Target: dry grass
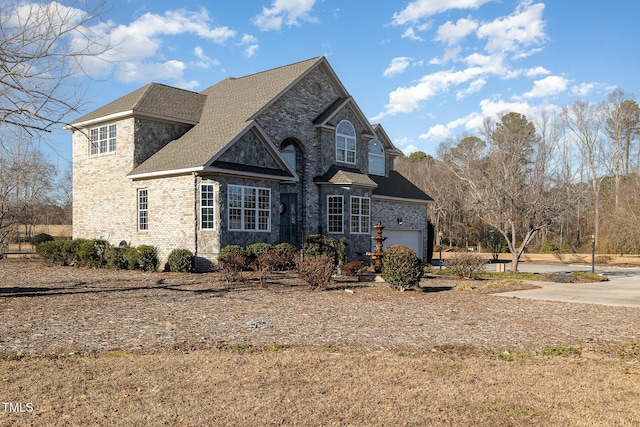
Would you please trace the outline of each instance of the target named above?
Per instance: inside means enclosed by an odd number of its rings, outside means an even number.
[[[233,425],[359,425],[482,425],[501,426],[546,425],[584,426],[635,425],[640,421],[640,371],[638,364],[612,359],[580,357],[529,357],[510,362],[476,354],[465,349],[444,348],[423,355],[398,352],[337,352],[322,348],[283,349],[274,346],[270,349],[244,351],[240,348],[184,352],[170,351],[154,354],[107,353],[99,357],[24,358],[20,360],[0,362],[3,400],[32,403],[32,413],[0,413],[0,425],[122,425],[228,426]]]
[[[523,286],[517,281],[469,281],[472,292],[454,289],[458,279],[423,280],[421,292],[397,292],[376,284],[334,283],[324,292],[310,292],[305,285],[269,283],[265,290],[251,284],[229,289],[216,274],[117,272],[44,266],[36,262],[0,261],[0,350],[0,426],[168,425],[185,426],[339,425],[556,426],[634,426],[640,424],[640,355],[637,328],[640,321],[640,309],[507,299],[487,294]],[[10,412],[9,403],[28,411]]]

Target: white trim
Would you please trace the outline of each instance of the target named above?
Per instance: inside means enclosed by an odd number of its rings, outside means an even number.
[[[357,134],[353,125],[349,120],[341,120],[336,129],[334,141],[335,149],[335,154],[336,162],[353,165],[357,165],[357,146],[358,141]],[[353,131],[353,136],[345,133],[340,133],[336,130],[344,123],[348,123]],[[340,149],[338,147],[338,138],[340,137],[344,138],[345,142],[344,144],[344,148]],[[339,150],[344,150],[344,160],[338,160],[338,154]],[[348,143],[352,138],[354,146],[352,150],[348,148]],[[353,162],[348,160],[348,154],[353,152]]]
[[[179,169],[166,171],[157,171],[153,172],[141,173],[133,175],[127,175],[127,178],[134,180],[139,179],[153,178],[160,177],[166,177],[176,175],[186,174],[190,174],[194,172],[199,172],[203,170],[203,167],[196,167],[192,168]]]
[[[149,231],[149,195],[148,188],[144,187],[145,188],[138,188],[136,192],[136,211],[137,227],[137,231],[140,232],[145,233]],[[140,199],[142,191],[144,192],[145,202],[146,207],[143,210],[141,207]],[[146,228],[141,228],[141,214],[143,211],[146,215],[145,216],[145,222]]]
[[[371,217],[372,211],[371,200],[369,197],[359,196],[350,196],[349,225],[350,229],[350,233],[356,235],[364,234],[368,235],[371,234]],[[353,231],[353,219],[354,215],[353,210],[353,203],[354,199],[359,200],[359,208],[362,212],[362,200],[368,200],[369,204],[368,209],[369,215],[357,214],[358,222],[358,228],[360,228],[361,218],[366,217],[368,218],[367,225],[368,231]]]
[[[113,113],[106,116],[103,116],[81,122],[72,123],[64,126],[64,129],[73,131],[78,128],[90,126],[103,122],[121,119],[131,117],[146,118],[170,122],[192,125],[198,124],[198,122],[189,120],[181,119],[169,116],[141,112],[137,112],[134,110],[127,110],[121,112]]]
[[[227,231],[234,232],[260,232],[267,233],[271,232],[272,224],[272,210],[271,208],[272,196],[270,188],[231,184],[227,184]],[[241,189],[240,196],[241,207],[233,207],[234,210],[240,209],[240,222],[241,228],[231,228],[231,223],[230,216],[231,212],[230,201],[230,187],[236,187]],[[259,229],[260,212],[266,212],[267,210],[263,209],[260,209],[260,196],[259,194],[262,189],[268,192],[268,223],[267,229]],[[245,208],[245,189],[255,190],[255,208]],[[255,229],[245,229],[245,212],[248,210],[253,210],[255,214]]]
[[[208,231],[216,229],[216,187],[214,183],[209,182],[205,183],[200,183],[200,192],[199,196],[200,200],[200,216],[199,225],[201,231]],[[203,202],[203,186],[212,187],[212,192],[211,190],[212,198],[212,205],[204,207]],[[205,228],[203,225],[204,209],[212,209],[212,226]]]
[[[344,234],[344,210],[345,212],[344,203],[344,195],[327,195],[326,209],[327,213],[326,219],[327,233],[330,234]],[[330,226],[330,217],[331,215],[329,211],[330,205],[329,198],[340,198],[341,202],[340,204],[341,206],[340,218],[341,230],[339,231],[331,231]],[[337,216],[337,213],[332,215]]]

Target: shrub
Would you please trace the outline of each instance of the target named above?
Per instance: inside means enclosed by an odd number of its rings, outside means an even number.
[[[267,278],[270,272],[276,269],[280,262],[280,255],[274,250],[269,250],[256,256],[251,262],[251,266],[254,271],[258,273],[258,277],[260,282],[260,287],[264,287]]]
[[[34,235],[29,241],[32,245],[36,246],[42,243],[54,240],[53,236],[50,235],[46,233],[41,233]]]
[[[392,245],[387,247],[383,260],[383,264],[381,274],[384,280],[388,283],[391,288],[403,291],[413,287],[420,281],[423,271],[423,263],[411,248],[400,245]]]
[[[249,258],[249,262],[250,262],[265,254],[269,251],[272,250],[273,246],[267,243],[262,243],[254,243],[246,247],[246,253]]]
[[[48,242],[43,242],[37,245],[35,250],[38,255],[49,264],[66,265],[66,260],[64,247],[67,241],[46,241]]]
[[[246,268],[246,264],[247,260],[246,255],[242,252],[226,251],[228,252],[223,254],[222,251],[218,257],[218,269],[222,274],[223,278],[228,285],[244,282],[243,272]]]
[[[126,253],[129,248],[125,247],[116,247],[110,246],[105,249],[104,258],[106,267],[110,269],[128,269],[128,263],[125,257]]]
[[[104,260],[104,253],[107,247],[110,246],[108,242],[104,240],[99,240],[85,240],[79,243],[76,254],[78,261],[78,265],[88,267],[102,267]]]
[[[168,261],[169,271],[176,272],[189,272],[193,270],[195,263],[195,258],[194,254],[190,251],[186,249],[175,249],[169,254]]]
[[[222,248],[219,253],[218,260],[224,262],[233,262],[234,266],[241,266],[243,270],[248,270],[249,257],[248,257],[246,249],[238,245],[230,245]],[[233,255],[233,257],[229,258],[227,257]]]
[[[483,271],[486,261],[481,255],[465,252],[455,252],[446,262],[446,266],[460,278],[471,278]]]
[[[145,271],[156,271],[159,263],[158,257],[157,250],[154,246],[146,245],[142,245],[137,247],[138,257],[139,255],[138,263],[140,268]]]
[[[334,259],[324,255],[317,256],[307,257],[297,262],[297,269],[300,277],[307,282],[312,290],[318,290],[324,288],[329,282],[335,266]]]
[[[320,235],[310,235],[305,242],[303,246],[304,258],[308,257],[327,256],[335,265],[337,264],[338,250],[338,245],[336,241],[328,237]]]
[[[282,271],[291,270],[295,268],[295,263],[297,252],[297,248],[291,244],[287,243],[281,243],[274,246],[273,253],[277,256],[276,260],[276,264],[273,268],[278,271]]]
[[[128,247],[124,247],[124,260],[126,263],[126,267],[130,270],[135,270],[141,268],[139,267],[140,257],[138,251],[136,247],[126,246]]]
[[[65,260],[65,265],[76,266],[81,266],[80,257],[80,247],[88,240],[84,239],[74,239],[65,241],[62,246],[63,255]]]
[[[355,277],[359,271],[365,268],[365,263],[360,260],[355,260],[348,263],[342,265],[341,269],[341,273],[345,276],[350,277]]]

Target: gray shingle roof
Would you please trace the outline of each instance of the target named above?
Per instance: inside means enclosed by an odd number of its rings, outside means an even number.
[[[433,202],[434,200],[400,173],[393,170],[389,172],[389,177],[382,176],[370,175],[370,177],[378,186],[371,192],[375,196],[379,196],[422,201],[427,202]]]
[[[194,123],[199,120],[206,97],[201,94],[157,83],[151,83],[122,97],[75,120],[74,125],[115,114],[130,111],[136,114],[144,114],[156,116],[167,117]]]
[[[229,78],[201,92],[206,98],[199,123],[181,137],[171,142],[132,171],[131,175],[145,174],[163,171],[202,168],[226,147],[253,125],[252,118],[320,62],[325,61],[323,57],[317,57],[308,60],[239,78]]]
[[[333,164],[324,174],[318,177],[314,178],[314,182],[319,183],[342,185],[357,185],[362,186],[375,187],[376,183],[368,176],[357,169],[353,168],[349,168],[339,167]]]

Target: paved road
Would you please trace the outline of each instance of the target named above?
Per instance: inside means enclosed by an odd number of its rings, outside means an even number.
[[[640,307],[640,268],[634,268],[602,267],[596,266],[595,273],[606,275],[610,280],[606,282],[575,284],[551,283],[535,282],[539,289],[535,289],[494,294],[500,296],[581,303],[586,303],[621,306]],[[534,272],[538,273],[547,272],[569,273],[575,271],[581,271],[590,272],[592,267],[583,265],[572,265],[520,263],[519,270],[525,272]],[[507,263],[506,270],[511,266]],[[495,269],[493,264],[489,268]]]

